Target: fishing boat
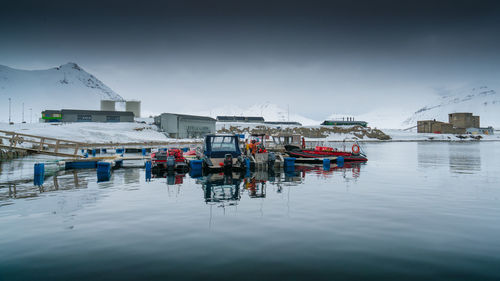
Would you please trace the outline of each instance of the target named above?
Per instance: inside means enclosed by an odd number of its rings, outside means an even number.
[[[369,160],[366,155],[361,149],[359,143],[355,142],[351,147],[351,151],[341,150],[331,147],[317,146],[314,148],[307,148],[303,149],[295,145],[285,145],[286,152],[290,157],[294,157],[300,159],[317,159],[318,162],[325,158],[335,159],[333,157],[343,157],[345,162],[365,162]]]
[[[202,152],[201,150],[197,156],[202,162],[202,166],[205,171],[223,171],[228,172],[236,170],[244,170],[246,166],[246,163],[240,149],[239,136],[228,134],[211,134],[205,136],[205,139]]]
[[[182,150],[175,148],[169,148],[168,150],[155,152],[151,154],[152,168],[154,171],[161,170],[173,170],[185,172],[189,170],[186,159],[184,158]]]

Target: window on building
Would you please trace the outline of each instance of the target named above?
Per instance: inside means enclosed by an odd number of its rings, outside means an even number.
[[[120,122],[120,116],[106,116],[106,121],[109,122]]]
[[[77,121],[82,122],[87,122],[92,121],[92,116],[89,114],[81,114],[77,115]]]

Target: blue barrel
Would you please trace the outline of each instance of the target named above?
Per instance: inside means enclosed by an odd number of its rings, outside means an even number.
[[[189,150],[189,148],[187,147],[185,147],[183,148],[182,149],[183,152],[188,152]]]
[[[98,162],[97,165],[97,173],[110,173],[111,171],[111,166],[112,168],[111,162]]]
[[[340,156],[341,157],[337,157],[336,162],[337,160],[337,166],[342,167],[344,166],[344,157]]]
[[[145,156],[146,154],[146,149],[144,148],[142,148],[142,156]]]
[[[84,154],[84,158],[88,158],[89,154],[88,156],[88,152],[85,152]]]
[[[35,163],[34,166],[34,185],[37,186],[42,186],[44,182],[44,163]]]
[[[201,168],[199,169],[191,169],[189,172],[190,177],[193,178],[198,178],[202,176],[202,170]]]
[[[91,151],[93,157],[97,156],[96,155],[96,151],[97,150],[93,149]]]
[[[151,179],[152,166],[152,162],[150,161],[146,161],[145,166],[145,173],[146,181],[150,181]]]
[[[239,137],[240,139],[244,139],[245,138],[245,134],[240,134]]]
[[[124,149],[122,148],[117,148],[116,150],[116,154],[123,154],[124,153]]]
[[[284,160],[284,167],[294,167],[296,158],[290,157],[285,157]]]
[[[203,161],[201,160],[191,160],[189,163],[191,170],[202,170],[202,165]]]
[[[330,159],[326,158],[324,159],[323,160],[323,169],[325,170],[329,170],[330,168]]]

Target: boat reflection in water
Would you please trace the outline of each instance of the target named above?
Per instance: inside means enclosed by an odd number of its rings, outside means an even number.
[[[306,174],[310,174],[323,176],[327,178],[332,177],[336,174],[340,175],[346,180],[354,179],[355,180],[360,177],[361,167],[367,163],[355,162],[350,163],[344,163],[344,166],[331,165],[331,167],[327,169],[321,166],[315,165],[299,165],[295,167],[295,170],[299,172],[302,178],[306,178]]]
[[[241,198],[240,187],[242,180],[242,174],[238,172],[239,173],[219,173],[209,174],[205,176],[199,178],[196,182],[202,185],[202,190],[203,188],[205,202],[208,204],[216,204],[220,206],[231,206],[236,205]]]
[[[350,163],[343,166],[345,167],[339,167],[333,164],[328,170],[320,166],[304,165],[296,165],[294,169],[288,170],[275,170],[273,169],[261,171],[257,171],[247,174],[238,172],[228,173],[213,173],[197,177],[196,183],[201,185],[206,203],[221,206],[236,206],[246,192],[249,198],[267,198],[267,186],[275,186],[276,193],[281,193],[286,186],[296,186],[304,183],[307,175],[311,176],[315,176],[319,175],[331,177],[335,174],[339,174],[347,181],[359,178],[362,163]]]
[[[174,171],[160,170],[153,170],[151,176],[152,174],[152,178],[166,178],[167,180],[167,185],[182,185],[184,182],[184,178],[186,177],[186,173],[182,173]]]

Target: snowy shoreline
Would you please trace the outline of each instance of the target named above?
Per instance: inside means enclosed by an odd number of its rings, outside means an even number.
[[[201,139],[177,139],[169,138],[163,133],[158,131],[155,125],[133,122],[135,123],[66,123],[62,124],[40,123],[27,123],[10,125],[6,123],[0,123],[0,130],[11,131],[21,133],[88,143],[129,143],[152,142],[173,142],[171,143],[183,142],[200,143]],[[304,138],[309,143],[335,143],[342,142],[346,139],[356,139],[360,142],[382,143],[387,142],[459,142],[500,141],[500,134],[497,130],[495,135],[482,135],[480,140],[475,139],[468,135],[463,135],[464,139],[451,134],[429,134],[412,132],[395,129],[383,129],[382,131],[391,137],[391,140],[381,140],[373,138],[357,138],[354,134],[348,133],[342,134],[332,133],[324,138]]]

